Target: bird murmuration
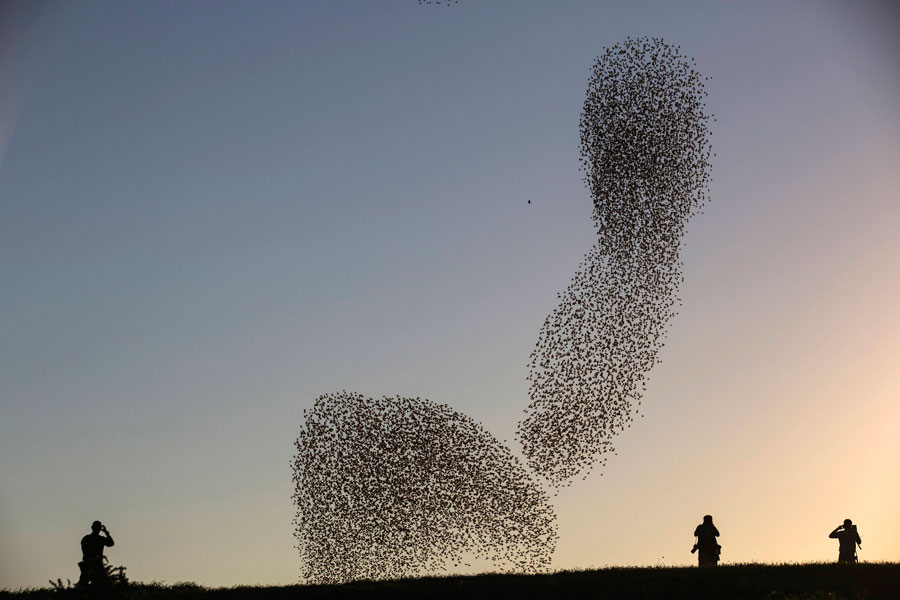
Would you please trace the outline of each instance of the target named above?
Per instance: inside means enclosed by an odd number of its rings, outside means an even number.
[[[630,426],[639,410],[649,372],[656,362],[670,321],[677,313],[679,287],[682,282],[680,248],[687,223],[708,201],[711,146],[704,80],[680,50],[657,38],[630,39],[607,49],[593,65],[580,122],[581,171],[594,202],[593,219],[598,236],[553,312],[546,318],[529,361],[530,403],[516,433],[530,467],[557,488],[605,463],[615,436]]]
[[[366,398],[358,394],[344,392],[320,396],[310,410],[304,411],[305,422],[297,439],[293,467],[297,512],[294,521],[304,580],[315,583],[338,583],[363,579],[400,578],[440,572],[473,556],[490,561],[499,570],[535,572],[548,567],[556,542],[556,517],[545,493],[511,452],[479,423],[445,405],[418,398]]]

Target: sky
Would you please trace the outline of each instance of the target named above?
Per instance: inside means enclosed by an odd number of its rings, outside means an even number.
[[[454,5],[420,5],[417,1],[191,2],[84,1],[3,4],[0,19],[0,588],[15,589],[78,576],[79,541],[95,518],[107,524],[117,543],[106,554],[134,580],[230,585],[296,583],[301,570],[293,536],[290,462],[303,411],[319,394],[347,390],[370,396],[421,396],[464,412],[510,443],[528,400],[526,363],[542,324],[595,239],[591,199],[579,173],[578,122],[592,62],[605,47],[635,36],[660,36],[693,58],[707,81],[715,156],[709,206],[691,221],[684,239],[682,305],[649,381],[640,422],[619,437],[609,465],[554,497],[560,526],[554,569],[623,565],[692,565],[693,528],[709,513],[721,531],[722,563],[835,561],[838,545],[826,535],[846,517],[860,525],[862,561],[900,561],[900,192],[900,10],[889,2],[564,2],[460,0]]]

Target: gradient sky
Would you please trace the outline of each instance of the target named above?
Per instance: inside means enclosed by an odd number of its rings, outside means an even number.
[[[900,53],[898,5],[860,2],[550,2],[461,0],[453,6],[420,6],[416,0],[267,2],[85,2],[4,4],[0,34],[0,587],[41,586],[50,578],[77,578],[78,542],[95,518],[107,523],[118,544],[106,553],[134,579],[219,585],[297,582],[300,568],[293,537],[290,462],[302,412],[319,394],[346,389],[368,395],[420,395],[463,411],[509,441],[527,400],[526,363],[542,323],[594,239],[591,200],[578,171],[578,120],[592,62],[604,47],[636,35],[661,36],[695,58],[708,83],[715,158],[710,206],[691,222],[685,239],[683,304],[644,397],[645,418],[620,437],[608,467],[560,493],[556,568],[691,563],[692,530],[707,512],[716,516],[724,562],[835,560],[838,544],[826,535],[847,516],[860,525],[863,560],[900,561]]]

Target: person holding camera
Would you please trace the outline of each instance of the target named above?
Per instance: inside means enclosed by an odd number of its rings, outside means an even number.
[[[835,538],[839,540],[839,563],[853,563],[857,562],[856,548],[858,544],[861,549],[861,539],[857,531],[857,528],[850,519],[845,519],[842,525],[837,526],[829,535],[829,538]]]
[[[103,553],[104,548],[114,546],[114,541],[106,527],[99,521],[94,521],[91,526],[91,533],[82,538],[81,543],[83,558],[78,564],[81,570],[81,575],[77,585],[83,587],[102,585],[106,579],[106,570],[103,563],[104,557]],[[105,535],[100,535],[101,531]]]
[[[721,547],[717,542],[716,538],[720,535],[718,530],[713,523],[712,515],[705,515],[702,523],[696,527],[694,534],[696,541],[690,553],[699,552],[698,559],[698,566],[702,567],[709,566],[716,566],[719,560]]]

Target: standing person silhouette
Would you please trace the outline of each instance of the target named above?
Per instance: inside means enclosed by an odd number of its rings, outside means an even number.
[[[694,534],[696,541],[691,551],[693,553],[699,551],[698,558],[698,567],[711,566],[716,566],[719,560],[721,548],[716,539],[720,534],[713,522],[711,515],[705,515],[701,524],[696,527]]]
[[[835,538],[839,540],[839,563],[853,563],[857,562],[856,548],[857,544],[861,547],[861,539],[857,531],[857,527],[853,525],[851,519],[845,519],[842,525],[837,526],[829,535],[829,538]]]
[[[106,572],[103,562],[103,554],[104,548],[114,546],[114,540],[105,526],[99,521],[94,521],[91,526],[91,533],[82,538],[81,543],[83,558],[78,564],[81,570],[81,575],[77,585],[81,587],[91,587],[102,586],[106,581]],[[99,535],[102,531],[106,536]]]

